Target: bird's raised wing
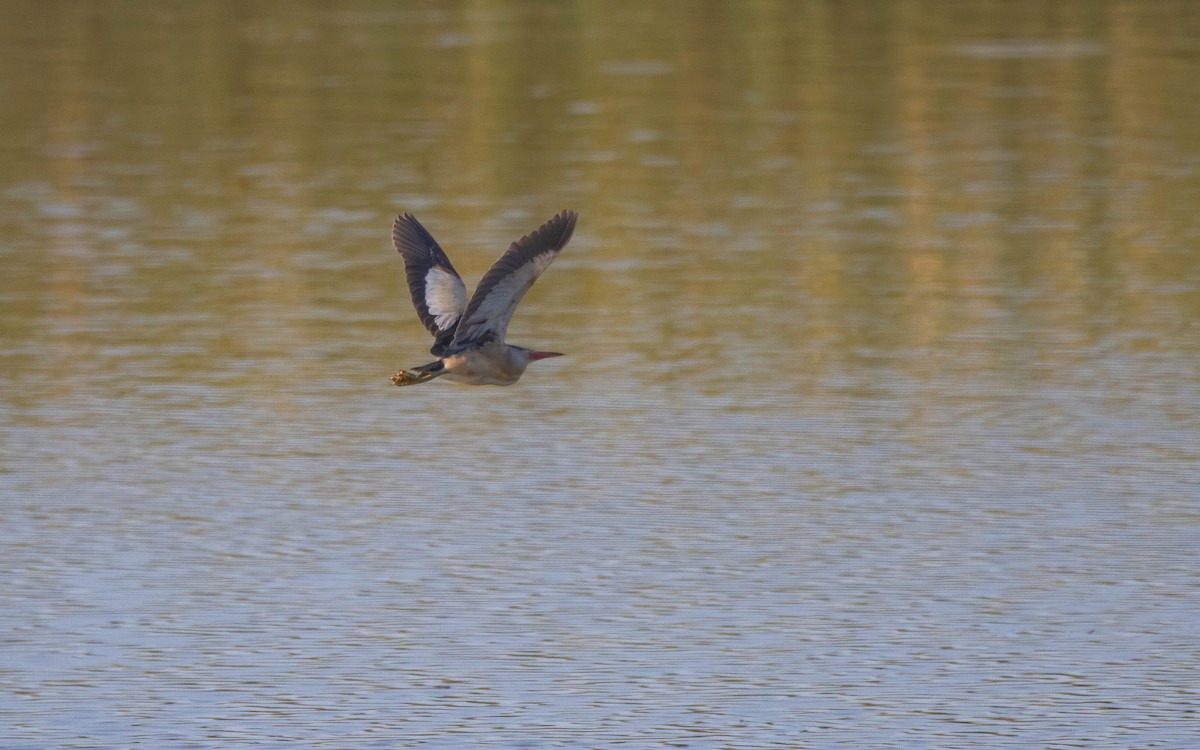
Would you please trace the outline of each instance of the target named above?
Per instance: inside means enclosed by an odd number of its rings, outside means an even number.
[[[454,338],[454,332],[467,306],[468,299],[465,285],[445,254],[425,228],[409,213],[395,218],[392,235],[395,247],[404,260],[407,279],[414,305],[421,321],[436,339],[432,353],[439,356]]]
[[[510,319],[524,295],[537,279],[553,261],[572,236],[578,215],[575,211],[562,211],[536,230],[516,241],[493,265],[478,285],[459,323],[452,342],[448,349],[450,354],[490,341],[503,342]]]

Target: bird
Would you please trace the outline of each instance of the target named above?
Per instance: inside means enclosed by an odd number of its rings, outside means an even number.
[[[565,209],[538,228],[511,244],[480,281],[469,301],[465,284],[438,243],[411,213],[399,215],[393,223],[393,243],[404,262],[407,281],[418,317],[436,340],[430,351],[438,360],[409,370],[400,369],[391,380],[396,386],[406,386],[441,378],[462,384],[510,386],[518,381],[531,362],[561,356],[558,352],[540,351],[505,343],[505,336],[511,318],[524,295],[564,248],[574,232],[579,213]]]

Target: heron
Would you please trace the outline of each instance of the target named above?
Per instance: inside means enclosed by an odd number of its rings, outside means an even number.
[[[469,301],[465,284],[433,237],[411,214],[398,215],[393,226],[393,243],[404,261],[409,289],[419,318],[436,340],[430,351],[438,360],[409,370],[399,370],[391,381],[400,387],[440,378],[471,385],[511,385],[517,382],[531,362],[563,355],[506,344],[506,330],[518,304],[539,276],[552,263],[571,237],[579,214],[565,209],[534,231],[511,244],[480,281]]]

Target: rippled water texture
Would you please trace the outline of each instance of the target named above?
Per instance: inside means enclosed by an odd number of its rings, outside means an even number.
[[[469,3],[83,3],[0,3],[0,746],[6,749],[145,748],[1196,748],[1200,605],[1200,14],[1192,2],[1037,2]],[[431,359],[388,236],[395,213],[416,213],[472,284],[507,244],[565,207],[582,213],[576,237],[519,309],[509,340],[569,355],[535,364],[514,388],[472,388],[439,382],[397,390],[389,375]]]

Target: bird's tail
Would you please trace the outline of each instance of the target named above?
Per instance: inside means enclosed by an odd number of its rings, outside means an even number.
[[[397,372],[392,378],[392,382],[398,386],[405,386],[425,382],[444,374],[445,368],[444,363],[440,360],[435,362],[415,368],[411,371],[402,369]]]

